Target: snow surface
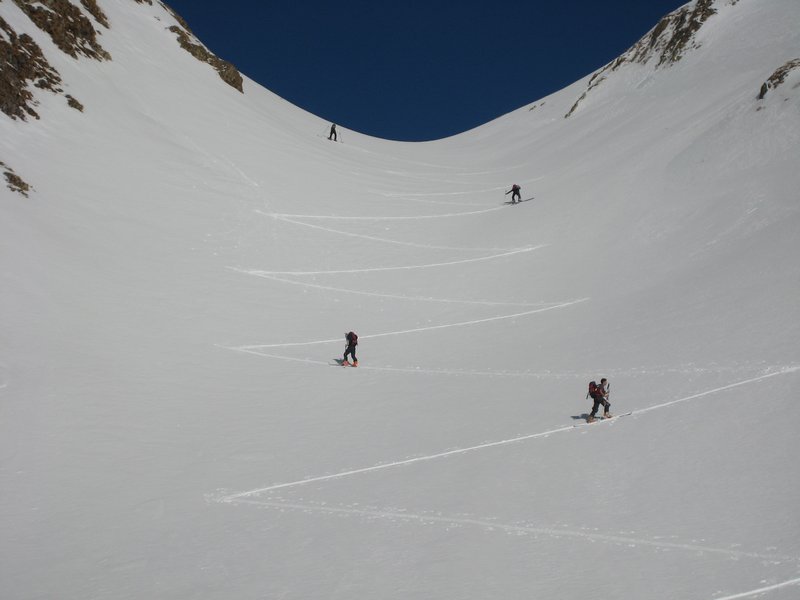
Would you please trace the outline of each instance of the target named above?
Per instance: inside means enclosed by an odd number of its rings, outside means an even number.
[[[40,44],[86,112],[71,110],[60,96],[38,91],[40,122],[0,121],[0,158],[36,188],[28,199],[2,188],[0,200],[0,589],[2,598],[415,599],[794,599],[800,597],[800,474],[797,467],[800,372],[800,95],[795,77],[757,102],[760,83],[800,50],[800,4],[795,0],[723,2],[700,33],[701,47],[670,68],[628,64],[587,96],[573,116],[563,119],[589,79],[453,139],[411,144],[378,140],[344,130],[341,144],[325,140],[329,125],[246,79],[243,96],[176,45],[169,15],[158,5],[101,1],[112,27],[99,40],[114,58],[105,63],[67,58],[10,2],[0,2],[1,16]],[[612,411],[628,416],[586,426],[586,384],[603,375],[612,381]],[[334,367],[350,329],[360,333],[359,369]],[[517,182],[526,201],[511,207],[504,192]]]

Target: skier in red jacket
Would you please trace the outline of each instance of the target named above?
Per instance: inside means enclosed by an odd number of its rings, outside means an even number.
[[[610,402],[607,400],[610,393],[610,385],[606,378],[602,378],[598,386],[594,381],[590,383],[589,390],[587,397],[591,396],[593,400],[593,407],[591,412],[586,421],[590,423],[596,420],[596,415],[601,404],[604,408],[603,418],[609,418],[612,416],[610,412]]]

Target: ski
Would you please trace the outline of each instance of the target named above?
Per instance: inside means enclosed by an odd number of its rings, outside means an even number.
[[[534,197],[529,197],[531,198],[528,198],[516,201],[506,201],[502,204],[507,205],[514,205],[529,201],[534,200]]]
[[[334,362],[328,364],[331,364],[331,366],[335,366],[348,367],[356,368],[358,367],[358,363],[357,362],[353,363],[348,362],[350,361],[345,361],[341,359],[334,359]]]
[[[614,420],[618,418],[632,415],[634,411],[629,411],[629,412],[613,415],[609,417],[597,417],[593,420],[590,421],[587,416],[585,423],[576,425],[579,426],[591,424],[597,422]]]

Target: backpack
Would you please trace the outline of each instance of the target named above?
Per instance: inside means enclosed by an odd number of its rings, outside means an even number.
[[[358,338],[357,334],[351,331],[346,336],[347,342],[351,345],[357,345],[357,342]]]
[[[599,388],[595,381],[591,381],[589,384],[587,397],[592,397],[593,399],[595,395],[599,393]]]

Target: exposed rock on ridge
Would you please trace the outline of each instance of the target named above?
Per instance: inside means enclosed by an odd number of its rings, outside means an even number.
[[[241,75],[233,64],[218,57],[206,49],[199,41],[189,29],[186,22],[165,5],[181,26],[170,26],[169,30],[177,35],[178,42],[186,51],[199,60],[212,66],[216,69],[223,81],[240,92],[243,92],[243,79]]]
[[[658,56],[658,67],[671,64],[680,60],[686,50],[699,47],[695,39],[696,34],[707,20],[717,12],[713,7],[713,0],[698,0],[694,7],[685,6],[671,13],[662,19],[653,30],[629,50],[613,64],[613,69],[618,68],[623,62],[648,63],[653,57]]]
[[[40,46],[27,34],[18,35],[5,20],[0,17],[0,110],[13,119],[40,118],[34,107],[38,104],[30,85],[59,94],[63,93],[61,75],[49,63]],[[98,42],[98,32],[79,6],[69,0],[12,0],[31,20],[37,27],[48,34],[59,49],[75,59],[83,56],[98,60],[111,60],[111,56]],[[180,45],[199,60],[214,67],[224,82],[242,92],[243,78],[232,64],[219,58],[207,50],[191,32],[185,21],[166,4],[160,3],[162,7],[172,15],[179,24],[168,29],[177,34]],[[80,5],[103,27],[110,30],[111,26],[106,15],[95,0],[80,0]],[[83,112],[84,107],[74,96],[66,95],[67,102],[70,107]],[[152,0],[134,0],[140,4],[152,5]]]
[[[35,109],[39,104],[35,96],[35,87],[65,96],[68,106],[83,113],[84,105],[71,94],[64,94],[63,82],[60,74],[48,61],[42,49],[30,35],[17,33],[6,20],[0,17],[0,110],[12,119],[41,118]],[[50,36],[55,46],[74,59],[86,57],[100,61],[112,60],[111,55],[99,44],[100,27],[111,30],[111,24],[96,0],[55,0],[10,0],[41,30]],[[191,32],[185,21],[166,4],[158,2],[180,25],[169,27],[170,31],[177,34],[180,45],[199,60],[214,67],[224,82],[242,92],[243,78],[232,64],[217,57],[206,49]],[[0,163],[9,188],[24,195],[32,188],[9,168]],[[139,4],[153,5],[153,0],[133,0]]]
[[[628,63],[646,64],[657,58],[656,69],[669,66],[679,61],[686,51],[700,47],[696,40],[696,35],[706,21],[717,12],[713,5],[715,0],[696,0],[695,4],[682,7],[668,14],[647,34],[626,52],[594,74],[590,80],[586,91],[579,97],[565,117],[571,116],[588,94],[605,80],[608,75]]]
[[[27,115],[39,119],[39,116],[34,108],[38,103],[28,86],[29,82],[41,89],[46,89],[56,93],[62,92],[60,75],[47,61],[41,49],[28,34],[18,35],[1,16],[0,18],[0,30],[5,35],[0,35],[0,103],[0,110],[13,119],[26,120]]]
[[[80,9],[68,0],[13,0],[39,28],[49,34],[54,43],[64,52],[76,59],[79,54],[98,60],[111,60],[111,55],[97,42],[97,33],[91,22]],[[108,27],[107,19],[93,0],[83,0],[83,4],[96,19]]]
[[[777,89],[779,87],[785,82],[790,73],[796,69],[800,69],[800,58],[787,61],[787,62],[776,70],[762,85],[758,97],[759,100],[764,99],[767,93],[771,90]]]
[[[180,46],[200,61],[208,64],[216,69],[221,79],[227,84],[243,93],[243,79],[241,75],[233,64],[218,57],[209,51],[192,32],[187,22],[174,10],[164,2],[158,2],[179,24],[168,28],[173,33],[177,34],[177,40]],[[152,0],[133,0],[138,3],[152,5]]]
[[[107,29],[111,28],[110,27],[107,18],[103,11],[99,7],[96,2],[96,0],[81,0],[81,3],[84,7],[95,19],[99,23]]]

